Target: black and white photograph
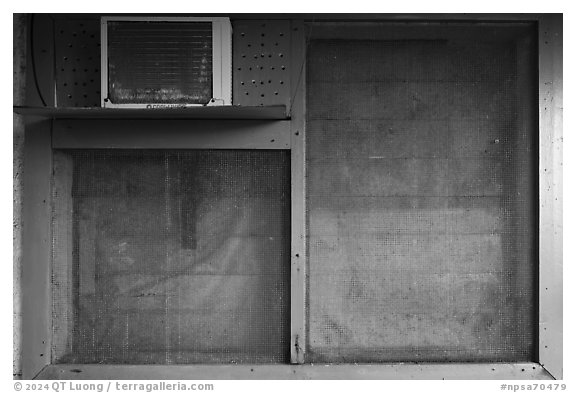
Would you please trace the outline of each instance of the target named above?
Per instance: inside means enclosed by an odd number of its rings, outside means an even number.
[[[31,380],[91,380],[95,383],[62,385],[62,390],[107,391],[121,391],[121,380],[158,380],[158,390],[218,390],[202,381],[237,380],[529,380],[564,392],[563,316],[563,246],[563,13],[344,13],[316,13],[142,13],[134,6],[134,13],[13,13],[13,382],[25,390],[37,390]],[[517,391],[511,387],[494,382],[493,391]]]

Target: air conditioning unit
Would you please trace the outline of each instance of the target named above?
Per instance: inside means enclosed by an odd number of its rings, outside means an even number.
[[[232,29],[228,18],[174,17],[101,17],[102,106],[109,108],[158,108],[212,105],[231,105],[232,73],[231,47]]]

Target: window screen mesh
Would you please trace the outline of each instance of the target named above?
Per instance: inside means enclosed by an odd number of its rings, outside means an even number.
[[[499,39],[499,29],[488,29],[476,37],[449,36],[437,39],[382,40],[368,39],[312,40],[307,53],[307,212],[309,232],[308,291],[308,361],[321,362],[420,361],[512,361],[533,360],[536,320],[536,180],[537,169],[534,55],[531,39]]]
[[[114,104],[135,103],[196,104],[206,104],[212,97],[212,22],[146,22],[108,21],[108,99]]]
[[[289,154],[281,151],[130,151],[85,150],[56,155],[55,216],[55,253],[65,253],[66,243],[72,245],[69,260],[61,255],[54,259],[54,356],[56,362],[157,364],[232,362],[287,362],[289,346],[290,196]],[[72,222],[68,229],[59,215],[70,215]]]

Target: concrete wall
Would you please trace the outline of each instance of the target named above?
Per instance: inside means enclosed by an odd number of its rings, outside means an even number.
[[[16,379],[21,375],[21,358],[20,354],[21,340],[20,334],[21,320],[21,306],[20,273],[22,249],[21,241],[22,225],[21,214],[23,158],[24,134],[24,124],[22,116],[14,114],[13,119],[13,235],[13,286],[14,290],[13,305],[13,374]],[[14,105],[23,105],[25,96],[26,54],[26,14],[13,14],[13,101]]]

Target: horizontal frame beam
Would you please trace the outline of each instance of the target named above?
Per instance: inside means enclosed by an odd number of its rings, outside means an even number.
[[[332,365],[328,364],[302,365],[157,365],[145,366],[123,365],[49,365],[38,375],[36,379],[63,379],[67,380],[78,379],[140,380],[153,379],[169,380],[173,379],[192,380],[257,380],[318,379],[325,380],[348,379],[367,379],[372,380],[405,379],[437,380],[448,379],[488,379],[527,380],[552,379],[549,373],[538,363],[488,363],[478,364],[460,363],[446,364],[431,363],[427,364],[391,364],[369,365]]]
[[[330,20],[345,21],[356,20],[360,21],[367,20],[406,20],[411,21],[415,20],[466,21],[496,21],[537,20],[540,14],[528,13],[415,13],[258,13],[254,14],[244,13],[217,13],[169,14],[169,13],[164,16],[183,16],[220,17],[224,16],[228,17],[232,20],[273,20],[302,19],[306,21],[317,20]],[[50,14],[54,19],[63,18],[80,19],[84,18],[97,19],[102,16],[120,15],[134,15],[132,14],[125,14],[113,13],[101,14],[96,13],[94,14]],[[143,16],[149,15],[154,16],[158,14],[140,14]]]
[[[67,107],[13,106],[13,112],[19,114],[58,119],[178,119],[245,120],[289,120],[285,105],[265,106],[228,106],[204,106],[177,108],[133,108]]]
[[[284,121],[243,120],[239,121],[231,120],[212,121],[202,120],[54,120],[52,147],[56,149],[213,149],[290,149],[290,121]]]

